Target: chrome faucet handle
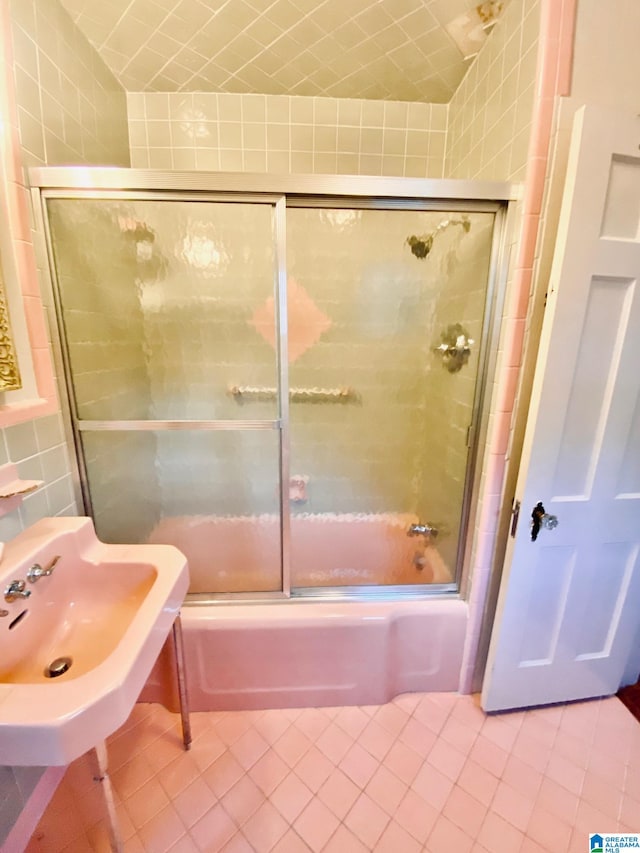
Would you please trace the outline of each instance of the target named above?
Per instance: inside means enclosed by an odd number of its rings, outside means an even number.
[[[55,567],[60,558],[60,555],[55,555],[52,559],[48,566],[44,568],[38,563],[32,565],[27,574],[27,579],[30,583],[34,583],[42,577],[46,577],[52,574]]]
[[[31,590],[25,589],[26,585],[25,580],[14,580],[4,589],[4,597],[6,602],[10,603],[19,598],[28,598],[31,594]]]
[[[407,532],[408,537],[423,536],[431,538],[435,538],[438,534],[438,528],[425,524],[411,524]]]

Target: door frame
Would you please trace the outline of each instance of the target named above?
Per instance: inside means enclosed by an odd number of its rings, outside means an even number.
[[[190,594],[189,602],[207,604],[233,601],[309,599],[358,600],[421,599],[428,596],[465,597],[468,590],[476,508],[480,496],[482,460],[478,458],[488,433],[490,386],[495,374],[498,344],[506,286],[510,239],[513,227],[512,202],[519,198],[519,187],[504,182],[321,175],[282,175],[239,173],[174,172],[152,170],[70,167],[38,167],[29,170],[37,237],[48,260],[45,275],[53,350],[59,384],[59,394],[67,440],[76,450],[71,465],[77,504],[91,515],[87,476],[80,444],[80,432],[72,406],[73,390],[46,208],[47,198],[241,202],[269,204],[274,206],[276,270],[275,296],[277,340],[278,389],[288,386],[287,339],[288,334],[285,227],[286,207],[355,207],[361,209],[490,212],[495,214],[483,325],[465,481],[455,583],[405,586],[290,588],[290,508],[287,488],[289,463],[289,395],[278,394],[278,419],[271,424],[235,420],[232,427],[203,421],[202,429],[277,429],[279,433],[279,501],[281,517],[282,590],[278,592]]]

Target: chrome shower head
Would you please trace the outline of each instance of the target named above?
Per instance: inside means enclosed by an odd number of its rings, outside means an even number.
[[[469,219],[466,215],[462,215],[459,219],[446,219],[439,223],[433,231],[429,234],[420,236],[412,235],[407,238],[406,242],[409,246],[413,255],[419,259],[425,259],[431,251],[435,237],[442,231],[451,226],[456,225],[460,225],[465,233],[470,232],[471,224]]]

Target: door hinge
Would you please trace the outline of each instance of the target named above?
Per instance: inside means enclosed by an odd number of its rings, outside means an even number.
[[[512,504],[512,517],[511,528],[510,533],[511,537],[515,537],[517,529],[519,518],[521,503],[519,500],[515,500]]]

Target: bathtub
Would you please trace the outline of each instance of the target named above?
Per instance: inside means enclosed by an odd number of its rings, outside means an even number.
[[[401,692],[458,690],[467,620],[467,604],[453,596],[421,600],[369,601],[317,601],[301,598],[279,601],[188,603],[181,609],[191,710],[231,710],[317,706],[383,704]],[[358,516],[297,516],[292,526],[292,565],[296,567],[294,582],[298,586],[361,584],[449,582],[450,576],[435,547],[405,536],[408,525],[418,520],[411,514]],[[275,589],[280,581],[279,559],[270,565],[263,556],[277,540],[277,517],[266,516],[257,518],[167,518],[155,528],[150,541],[172,543],[185,552],[189,560],[192,592],[211,591],[214,583],[229,591],[237,577],[239,589]],[[173,676],[172,647],[167,643],[147,683],[140,700],[160,702],[175,711],[178,707]],[[425,562],[417,567],[416,555]]]
[[[416,515],[395,513],[372,514],[296,514],[292,516],[291,531],[292,587],[450,583],[453,575],[441,557],[435,544],[426,543],[421,537],[411,538],[406,535],[410,525],[419,522]],[[173,544],[187,555],[190,571],[190,592],[199,593],[274,591],[281,588],[279,538],[280,534],[279,517],[275,515],[253,516],[181,516],[162,519],[149,534],[148,542]]]
[[[182,615],[190,706],[193,711],[382,704],[403,692],[454,691],[458,689],[467,618],[467,604],[454,598],[406,602],[312,602],[295,600],[255,604],[185,605]],[[173,710],[178,710],[170,645],[165,647],[144,689],[141,701],[160,702]]]

